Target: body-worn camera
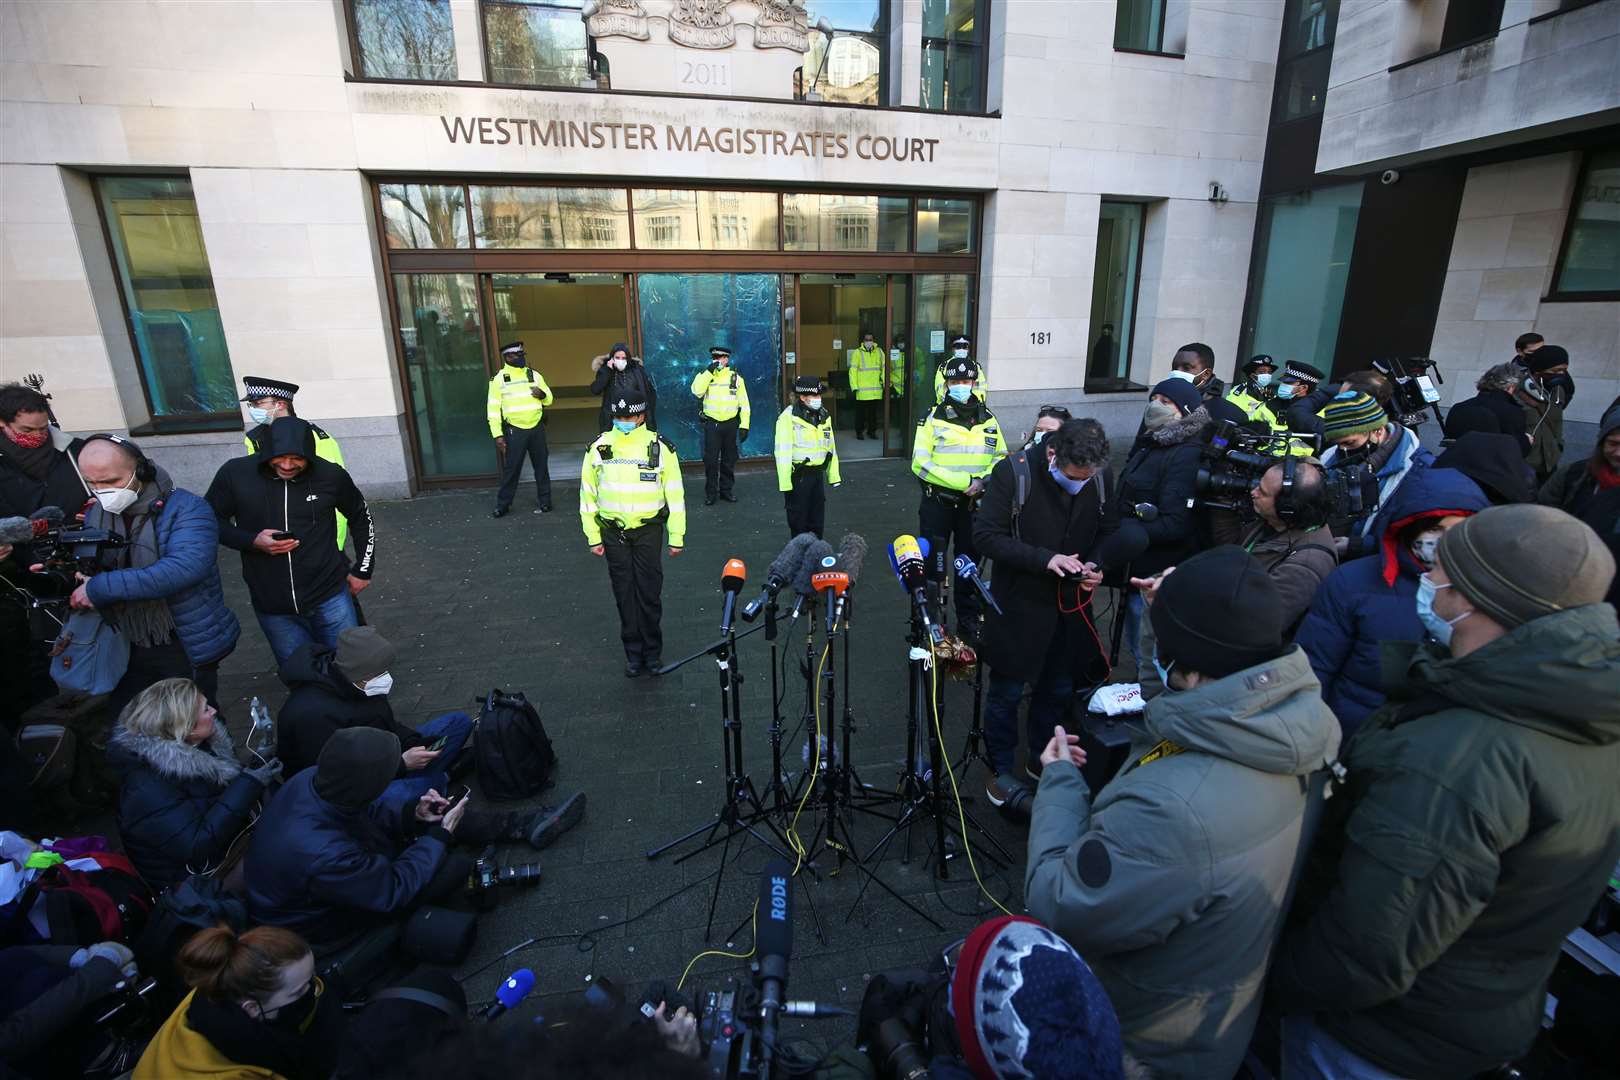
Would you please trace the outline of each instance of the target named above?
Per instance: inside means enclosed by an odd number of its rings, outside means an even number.
[[[41,571],[29,573],[26,583],[27,589],[39,599],[66,599],[78,585],[77,574],[92,575],[100,570],[100,556],[103,550],[125,547],[126,541],[120,536],[106,529],[58,528],[49,531],[33,545],[33,562],[43,565]]]

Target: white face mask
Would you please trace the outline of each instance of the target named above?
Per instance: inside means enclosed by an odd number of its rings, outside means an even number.
[[[822,404],[822,398],[818,395],[805,398],[806,408],[812,411],[820,410]]]
[[[627,360],[623,358],[614,358],[609,361],[609,365],[616,370],[621,371],[625,370],[627,366]]]
[[[93,494],[104,511],[115,514],[120,514],[136,502],[139,496],[138,490],[130,488],[127,484],[135,482],[133,477],[122,487],[110,489],[94,489]]]
[[[1178,379],[1191,383],[1195,382],[1194,376],[1190,373],[1183,371],[1173,371],[1169,373],[1169,378]]]
[[[362,684],[362,690],[367,697],[384,696],[388,694],[393,684],[391,673],[385,672]]]

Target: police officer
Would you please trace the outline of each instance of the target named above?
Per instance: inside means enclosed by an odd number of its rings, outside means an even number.
[[[256,376],[243,376],[244,394],[241,400],[253,425],[245,434],[244,441],[249,454],[258,453],[267,445],[270,424],[281,416],[296,416],[293,400],[299,388],[297,384]],[[346,468],[342,453],[337,441],[317,425],[310,423],[315,438],[315,451],[318,458]],[[344,514],[336,513],[336,544],[341,551],[345,546],[348,533],[348,524]]]
[[[1225,398],[1245,413],[1252,425],[1275,430],[1275,417],[1268,406],[1274,394],[1273,384],[1277,365],[1273,357],[1267,354],[1256,354],[1241,366],[1242,381],[1234,383],[1228,390]]]
[[[996,417],[975,393],[979,366],[969,358],[952,358],[943,368],[947,398],[920,420],[914,442],[912,469],[922,483],[918,531],[930,544],[929,574],[937,582],[944,581],[949,549],[954,537],[955,553],[977,560],[978,552],[972,536],[973,514],[990,472],[1007,450]],[[957,626],[964,637],[977,638],[981,602],[974,588],[956,589]]]
[[[626,677],[634,678],[646,672],[656,675],[661,662],[661,617],[662,559],[665,529],[670,557],[681,554],[686,524],[683,484],[674,447],[666,438],[644,427],[648,404],[641,393],[629,389],[610,404],[613,428],[597,437],[584,457],[581,474],[580,513],[584,535],[593,554],[605,557],[621,623],[621,640],[626,654]]]
[[[499,518],[508,514],[517,488],[525,455],[529,458],[534,470],[538,501],[537,513],[550,513],[552,508],[544,409],[554,401],[554,395],[542,375],[528,366],[522,342],[512,342],[501,347],[502,369],[488,382],[487,417],[490,433],[503,455],[503,472],[492,517]]]
[[[884,385],[884,358],[882,349],[875,343],[875,334],[865,330],[860,346],[851,354],[848,371],[850,387],[856,403],[855,434],[858,441],[869,436],[878,439],[878,429]]]
[[[819,537],[823,535],[825,511],[825,486],[838,487],[841,481],[830,413],[823,408],[820,379],[813,375],[801,375],[796,378],[794,386],[796,401],[781,413],[775,427],[774,452],[779,488],[783,492],[790,536],[809,531]]]
[[[721,344],[710,348],[711,364],[695,376],[691,384],[691,392],[699,399],[704,433],[705,506],[713,506],[717,497],[734,503],[734,470],[739,444],[747,440],[750,424],[750,405],[745,380],[730,365],[731,350]]]
[[[958,336],[952,343],[952,352],[950,358],[936,367],[934,386],[936,404],[944,402],[946,395],[946,382],[945,369],[951,361],[970,358],[971,341],[965,336]],[[986,394],[988,387],[987,375],[981,365],[973,395],[982,402],[986,400]]]

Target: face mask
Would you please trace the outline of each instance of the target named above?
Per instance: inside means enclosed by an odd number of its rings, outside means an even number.
[[[322,986],[318,981],[314,981],[300,997],[278,1009],[274,1017],[262,1020],[266,1025],[301,1034],[306,1032],[315,1015]]]
[[[1088,481],[1084,480],[1076,480],[1067,476],[1056,466],[1054,461],[1049,459],[1049,472],[1052,477],[1069,496],[1077,495]]]
[[[953,385],[948,388],[948,396],[958,403],[964,404],[972,397],[972,385]]]
[[[1273,377],[1273,373],[1258,373],[1253,378],[1254,385],[1259,388],[1266,388],[1271,384]]]
[[[958,359],[965,358],[969,355],[967,349],[963,348],[960,348],[953,350],[952,357]]]
[[[1574,387],[1574,382],[1568,372],[1545,376],[1542,380],[1542,386],[1556,403],[1565,404],[1573,397]]]
[[[45,445],[49,437],[49,432],[42,431],[24,434],[8,432],[8,438],[19,447],[26,449],[37,449]]]
[[[270,423],[272,419],[272,415],[267,409],[251,406],[247,410],[250,419],[256,424],[261,425]]]
[[[1451,584],[1436,586],[1425,573],[1420,577],[1418,591],[1416,597],[1416,609],[1419,620],[1431,636],[1443,647],[1450,647],[1454,626],[1473,612],[1465,612],[1451,620],[1447,620],[1437,614],[1432,607],[1436,593],[1442,588],[1453,588]]]
[[[617,371],[622,371],[626,369],[628,360],[621,358],[614,358],[609,361],[609,365]]]
[[[1152,659],[1153,666],[1162,684],[1167,691],[1172,691],[1173,689],[1170,684],[1170,668],[1173,667],[1173,662],[1168,667],[1162,664],[1155,649]]]
[[[1426,567],[1432,567],[1435,562],[1435,555],[1441,532],[1435,531],[1422,534],[1412,541],[1410,548],[1411,552],[1416,560]]]
[[[805,401],[805,407],[810,411],[819,411],[822,406],[822,398],[818,395],[809,397]]]
[[[138,498],[138,492],[126,485],[122,487],[113,489],[97,489],[92,492],[103,510],[113,514],[120,514],[136,502]]]
[[[1151,431],[1157,430],[1179,418],[1180,414],[1178,409],[1174,406],[1155,401],[1149,403],[1144,411],[1143,425],[1146,430]]]
[[[1195,377],[1190,373],[1182,371],[1172,371],[1168,377],[1173,379],[1177,379],[1191,383],[1195,383]]]
[[[627,434],[634,431],[638,425],[636,421],[632,419],[614,419],[613,422],[614,429],[620,433]]]
[[[391,673],[385,672],[365,682],[362,686],[362,690],[367,697],[384,696],[388,694],[393,684]]]
[[[1282,383],[1276,389],[1275,394],[1277,398],[1285,400],[1292,398],[1295,394],[1297,389],[1297,384],[1289,383]]]

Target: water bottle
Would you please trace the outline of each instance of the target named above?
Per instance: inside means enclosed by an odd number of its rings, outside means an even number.
[[[263,760],[268,760],[274,753],[276,740],[273,720],[266,706],[256,696],[251,699],[250,708],[251,727],[247,739],[247,749]]]

